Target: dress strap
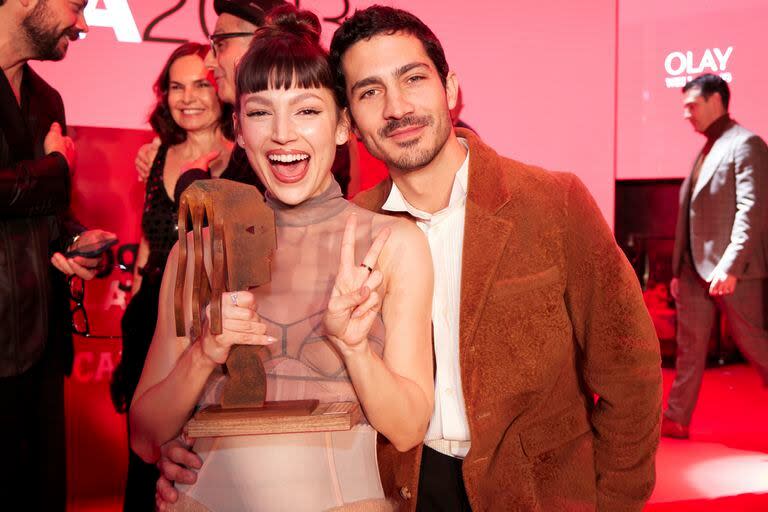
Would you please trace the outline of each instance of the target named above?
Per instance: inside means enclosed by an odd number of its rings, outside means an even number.
[[[166,158],[169,146],[163,143],[159,148],[150,168],[150,173],[147,182],[147,184],[151,183],[162,182],[163,172]]]

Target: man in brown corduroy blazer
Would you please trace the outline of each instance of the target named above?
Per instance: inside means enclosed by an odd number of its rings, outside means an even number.
[[[434,248],[446,246],[436,233],[443,216],[464,215],[463,236],[453,237],[460,272],[457,339],[459,376],[468,439],[432,438],[432,424],[424,446],[400,454],[383,438],[379,447],[379,464],[385,492],[405,510],[437,510],[604,511],[641,510],[655,483],[654,457],[658,443],[661,406],[661,374],[658,342],[635,276],[585,186],[572,174],[549,172],[498,156],[471,131],[452,128],[449,115],[458,87],[455,74],[449,71],[439,40],[420,20],[402,10],[376,6],[357,12],[334,34],[330,59],[338,70],[339,96],[349,108],[355,130],[370,152],[385,162],[391,177],[354,200],[369,209],[411,216],[428,236],[433,251],[436,290],[433,314],[438,384],[441,379],[441,354],[450,340],[438,337],[441,309],[441,271],[450,274],[452,262],[444,262]],[[450,400],[436,384],[436,404]]]

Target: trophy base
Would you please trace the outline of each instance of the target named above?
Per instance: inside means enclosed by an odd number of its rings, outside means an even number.
[[[335,431],[349,430],[361,420],[362,414],[359,404],[355,402],[343,402],[321,403],[317,400],[287,401],[265,402],[263,407],[245,408],[234,408],[222,409],[220,405],[210,406],[198,411],[185,427],[186,435],[191,438],[263,434],[272,434]]]

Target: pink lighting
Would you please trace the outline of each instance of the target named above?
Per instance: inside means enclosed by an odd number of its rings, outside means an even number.
[[[573,172],[586,184],[610,225],[614,223],[616,181],[681,178],[689,173],[695,154],[704,141],[683,119],[681,85],[694,75],[711,71],[729,80],[732,92],[731,112],[737,121],[768,139],[768,72],[765,67],[767,0],[614,0],[515,2],[500,0],[451,1],[359,0],[306,0],[300,6],[316,10],[323,17],[326,45],[337,25],[331,19],[360,8],[379,3],[400,6],[420,16],[442,40],[450,65],[458,74],[464,105],[459,117],[502,155],[557,171]],[[70,132],[78,148],[79,162],[72,193],[73,211],[86,224],[117,232],[121,244],[111,250],[114,264],[132,260],[139,238],[144,184],[137,181],[133,161],[139,147],[152,138],[146,118],[155,100],[151,86],[168,55],[183,40],[205,42],[215,20],[211,0],[90,0],[85,14],[92,27],[86,36],[72,44],[64,62],[32,62],[36,71],[59,90],[64,101]],[[657,459],[657,483],[646,512],[768,511],[768,395],[752,368],[739,365],[707,370],[689,441],[662,440]],[[114,412],[109,396],[110,375],[120,356],[120,339],[77,339],[73,373],[66,385],[70,511],[119,511],[127,461],[125,417]],[[93,334],[119,336],[129,274],[116,270],[87,284],[86,304]],[[384,168],[364,150],[359,156],[362,188],[369,188],[384,176]],[[668,316],[657,322],[657,331],[667,339],[674,339],[674,313],[667,309],[666,288],[659,298]],[[665,389],[667,393],[675,372],[664,370]]]

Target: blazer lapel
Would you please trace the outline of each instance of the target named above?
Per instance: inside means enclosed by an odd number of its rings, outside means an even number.
[[[460,315],[460,350],[465,353],[466,348],[470,346],[481,313],[487,299],[489,290],[513,227],[511,223],[495,216],[499,209],[508,203],[512,195],[511,188],[506,176],[499,172],[501,165],[496,163],[500,158],[492,149],[484,145],[475,134],[464,130],[456,130],[459,136],[467,139],[470,149],[469,172],[462,260]]]
[[[33,154],[31,142],[32,138],[27,122],[23,117],[21,107],[17,102],[12,88],[4,73],[0,73],[0,117],[3,121],[0,130],[4,133],[13,161],[18,161],[33,158]],[[29,78],[30,68],[24,68],[24,76],[22,80],[22,98],[24,97]]]
[[[699,193],[711,179],[720,163],[724,158],[727,152],[729,135],[727,130],[713,145],[709,153],[704,160],[697,180],[691,195],[691,202],[695,199]]]
[[[510,224],[485,211],[481,206],[468,201],[466,207],[465,227],[462,260],[460,312],[460,346],[462,353],[471,343],[479,318],[488,296],[489,289],[495,275],[512,228]]]

